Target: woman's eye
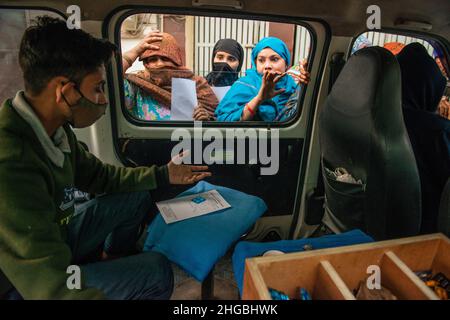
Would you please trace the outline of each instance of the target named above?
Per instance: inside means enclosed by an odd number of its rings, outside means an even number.
[[[235,58],[231,57],[227,59],[231,62],[235,62],[237,60]]]
[[[105,90],[105,85],[104,83],[96,87],[96,92],[101,93],[103,93]]]

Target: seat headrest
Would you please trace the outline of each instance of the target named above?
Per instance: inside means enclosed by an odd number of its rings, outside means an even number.
[[[398,88],[400,82],[400,69],[395,57],[386,49],[379,47],[369,47],[358,51],[350,57],[336,81],[328,98],[328,105],[335,110],[348,115],[357,116],[370,112],[378,103],[379,99],[376,95],[385,94],[388,89],[388,96],[384,96],[390,100],[398,106],[401,100],[400,91],[391,89]],[[393,108],[389,108],[389,106],[380,107],[391,113]],[[390,82],[393,86],[388,85]]]

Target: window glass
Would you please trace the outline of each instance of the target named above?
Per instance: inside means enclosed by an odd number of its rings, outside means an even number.
[[[305,27],[297,25],[264,21],[210,17],[161,14],[135,14],[126,18],[120,27],[124,90],[124,108],[131,117],[143,121],[254,121],[281,122],[291,119],[302,110],[296,105],[304,84],[299,75],[302,71],[300,62],[307,61],[312,46],[310,33]],[[261,92],[262,74],[265,70],[275,73],[267,83],[274,86]],[[257,45],[262,39],[268,37],[263,44]],[[252,51],[257,58],[252,62]],[[279,73],[279,80],[273,81]],[[251,111],[244,111],[247,107]]]
[[[442,74],[447,79],[447,85],[443,96],[438,105],[437,112],[445,118],[450,119],[450,80],[449,82],[450,71],[448,59],[439,43],[433,40],[426,40],[421,38],[408,36],[397,34],[370,31],[360,35],[354,42],[352,47],[351,54],[352,54],[361,49],[370,46],[380,46],[385,48],[392,52],[395,55],[399,54],[405,46],[411,43],[419,43],[424,46],[429,55],[434,59]]]

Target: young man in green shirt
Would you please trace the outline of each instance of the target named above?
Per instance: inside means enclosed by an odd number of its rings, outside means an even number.
[[[153,252],[130,255],[134,251],[140,225],[148,216],[152,203],[149,190],[173,184],[188,184],[196,182],[210,175],[206,166],[190,166],[179,164],[178,159],[173,159],[166,166],[156,167],[121,168],[104,164],[80,145],[70,127],[81,128],[90,126],[106,112],[107,99],[104,91],[105,79],[105,66],[115,52],[115,46],[107,41],[96,39],[81,30],[69,30],[64,21],[47,17],[38,18],[37,25],[27,29],[21,42],[19,60],[24,79],[25,91],[19,91],[15,97],[4,102],[0,109],[0,297],[34,299],[169,299],[173,288],[173,277],[169,262],[163,255]],[[77,189],[93,194],[106,194],[83,204],[74,211],[74,193]],[[71,265],[80,265],[81,287],[71,286],[68,280],[73,274]],[[94,262],[89,259],[100,247],[104,257]]]

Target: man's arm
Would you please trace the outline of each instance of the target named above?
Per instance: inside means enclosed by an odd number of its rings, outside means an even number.
[[[169,180],[167,166],[156,166],[132,168],[118,167],[103,163],[92,154],[84,150],[82,146],[77,142],[72,132],[71,134],[76,146],[76,150],[72,150],[75,154],[75,187],[83,191],[95,194],[103,193],[122,192],[128,192],[152,190],[161,187],[169,185]]]
[[[20,161],[0,162],[0,269],[25,299],[99,299],[104,298],[103,294],[97,289],[68,290],[67,285],[67,280],[70,275],[65,272],[71,261],[71,250],[63,240],[59,226],[54,222],[56,211],[45,176],[37,169]]]

